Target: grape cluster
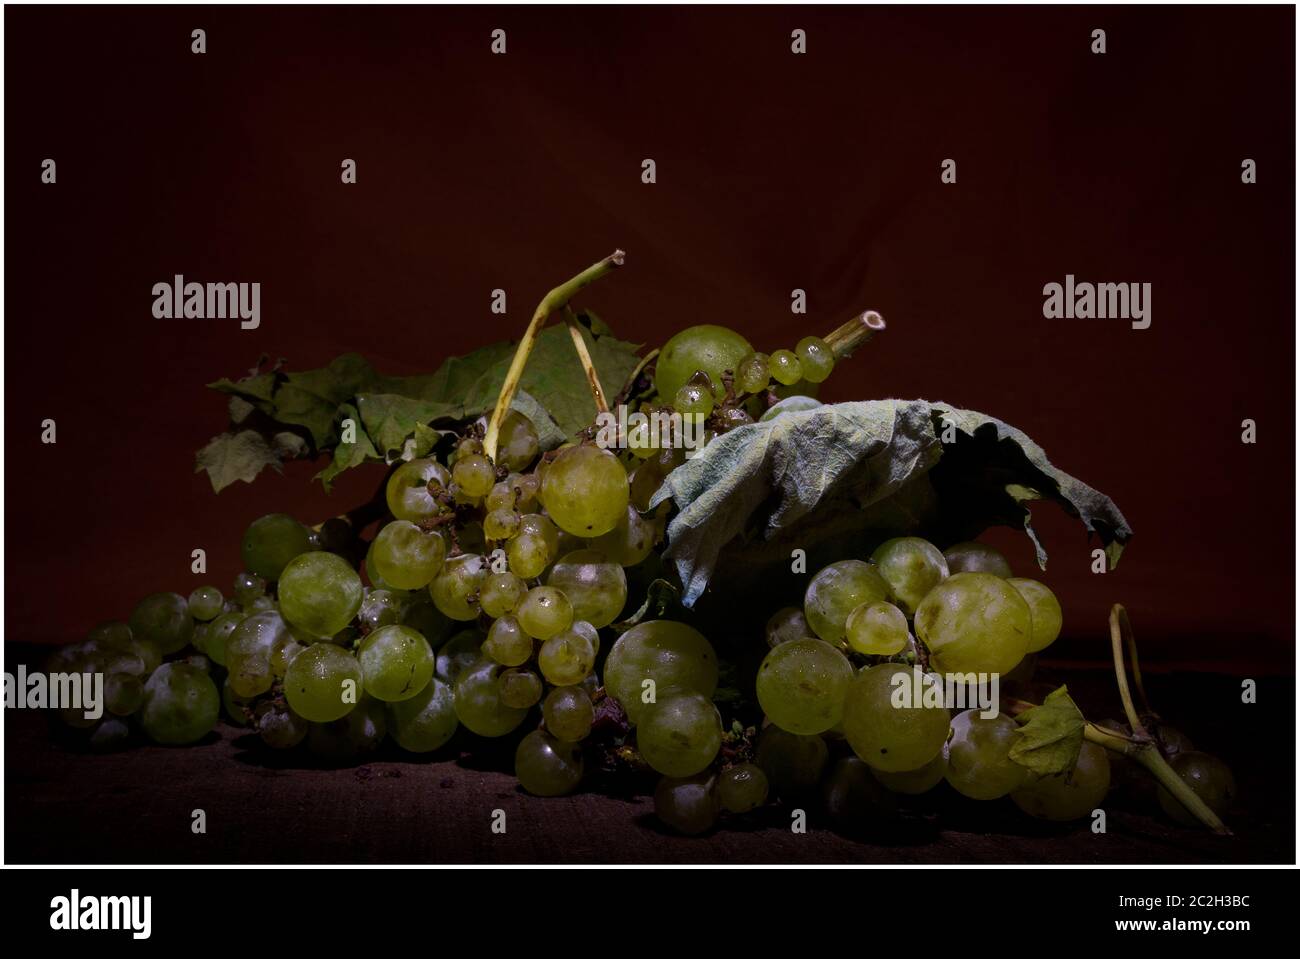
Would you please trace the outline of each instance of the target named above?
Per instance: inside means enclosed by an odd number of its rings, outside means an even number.
[[[985,544],[960,542],[944,551],[917,536],[888,539],[867,556],[829,563],[810,578],[801,608],[781,608],[766,621],[766,653],[752,680],[762,722],[725,724],[716,704],[721,665],[713,645],[696,627],[671,618],[614,626],[630,609],[628,574],[651,558],[665,531],[667,502],[651,514],[650,500],[686,455],[678,444],[632,434],[617,453],[594,444],[591,432],[544,454],[533,422],[515,410],[502,421],[493,457],[485,447],[483,422],[471,424],[440,453],[404,462],[392,470],[381,493],[385,515],[370,539],[338,520],[312,530],[291,516],[273,513],[250,523],[240,544],[243,567],[228,598],[214,587],[148,596],[124,622],[107,622],[52,658],[51,671],[104,673],[106,713],[96,721],[69,710],[63,717],[97,748],[116,748],[138,731],[159,744],[194,744],[212,731],[221,713],[277,751],[301,747],[328,764],[358,761],[389,739],[407,753],[433,754],[462,729],[488,739],[518,734],[514,765],[521,786],[537,796],[560,796],[577,790],[593,760],[616,755],[658,775],[654,806],[662,821],[686,835],[709,831],[723,814],[743,817],[774,799],[793,803],[818,792],[833,819],[850,820],[946,783],[970,800],[1010,799],[1030,816],[1064,821],[1089,815],[1115,781],[1134,779],[1132,764],[1086,741],[1070,774],[1036,778],[1011,758],[1017,720],[923,702],[900,706],[892,700],[898,681],[927,673],[1024,675],[1062,630],[1062,608],[1047,585],[1014,575],[1005,558]],[[705,438],[818,401],[794,391],[824,381],[834,366],[833,351],[815,336],[767,356],[726,328],[701,325],[671,338],[654,367],[655,400],[705,427]],[[1230,804],[1236,788],[1227,767],[1164,730],[1160,739],[1180,775],[1217,813]],[[1180,803],[1162,790],[1158,800],[1175,819],[1187,817]]]

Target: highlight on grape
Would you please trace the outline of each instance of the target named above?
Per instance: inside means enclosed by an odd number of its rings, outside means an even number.
[[[1061,635],[1064,611],[1047,583],[1018,575],[997,548],[953,534],[1011,522],[1032,534],[1024,499],[1012,500],[1008,486],[1060,504],[1102,537],[1112,566],[1132,531],[1112,501],[1052,466],[1029,438],[991,417],[914,400],[822,404],[817,386],[885,324],[869,310],[826,335],[761,353],[739,332],[714,324],[690,326],[644,357],[568,304],[572,295],[625,262],[620,250],[549,292],[519,342],[460,357],[431,377],[383,378],[353,355],[309,374],[315,392],[341,398],[305,427],[293,376],[277,367],[213,385],[231,397],[232,429],[198,454],[216,486],[252,476],[244,459],[259,435],[245,415],[254,408],[271,439],[292,432],[302,442],[278,447],[331,456],[321,481],[366,464],[382,464],[383,480],[370,501],[316,525],[279,512],[252,519],[241,539],[242,570],[229,586],[155,593],[50,657],[50,673],[101,677],[104,715],[62,710],[91,749],[114,749],[142,739],[174,746],[202,742],[221,721],[254,731],[262,747],[333,766],[359,763],[384,748],[415,763],[496,738],[510,742],[519,786],[537,797],[561,797],[618,776],[651,795],[658,818],[681,834],[698,835],[774,804],[821,809],[838,828],[887,827],[936,788],[982,802],[1008,799],[1028,815],[1063,822],[1088,817],[1116,789],[1162,809],[1173,819],[1221,830],[1237,789],[1230,770],[1128,695],[1123,650],[1137,653],[1127,615],[1116,605],[1109,623],[1125,719],[1088,721],[1066,690],[1033,682],[1037,657]],[[986,428],[1024,453],[986,497],[950,496],[984,481]],[[790,567],[791,529],[816,565]],[[29,687],[6,676],[6,703]],[[549,314],[564,310],[568,323],[543,330]]]

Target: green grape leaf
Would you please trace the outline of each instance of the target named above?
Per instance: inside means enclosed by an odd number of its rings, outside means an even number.
[[[333,480],[344,471],[367,462],[383,462],[382,458],[364,427],[364,419],[355,407],[345,403],[340,409],[340,422],[345,419],[351,419],[356,426],[356,436],[354,442],[340,443],[334,448],[330,463],[314,477],[320,480],[327,491],[331,489]]]
[[[249,428],[236,433],[230,432],[216,436],[196,454],[195,472],[206,471],[215,493],[237,481],[250,482],[266,467],[280,471],[280,458],[272,446],[262,434]]]
[[[1076,763],[1084,737],[1084,717],[1069,695],[1066,686],[1062,686],[1046,696],[1042,704],[1026,711],[1016,718],[1021,724],[1016,731],[1019,735],[1009,751],[1010,759],[1039,775],[1054,775],[1072,770]]]
[[[672,473],[652,499],[651,508],[671,499],[678,509],[669,526],[665,558],[673,563],[684,587],[683,604],[692,607],[713,582],[715,569],[728,569],[725,583],[712,585],[732,594],[752,592],[760,581],[776,590],[789,589],[792,550],[803,549],[809,568],[851,555],[866,556],[881,539],[903,534],[923,535],[942,545],[974,537],[993,524],[1025,527],[1042,566],[1047,555],[1031,529],[1028,501],[1050,499],[1081,520],[1104,543],[1113,568],[1132,531],[1111,499],[1052,466],[1041,448],[1020,431],[986,415],[926,401],[881,400],[827,405],[740,427],[719,437]]]
[[[296,431],[311,439],[311,448],[291,455],[332,454],[330,463],[316,475],[327,488],[342,471],[372,462],[393,462],[429,454],[442,434],[437,425],[454,426],[488,413],[494,407],[515,351],[514,343],[495,343],[461,357],[448,358],[434,373],[409,376],[384,376],[357,354],[344,354],[321,369],[286,373],[278,367],[237,380],[221,379],[208,386],[229,396],[230,421],[237,427],[256,424],[262,435]],[[511,406],[534,421],[543,450],[553,449],[593,422],[596,410],[566,327],[555,324],[540,333]],[[605,389],[617,390],[638,363],[637,345],[616,340],[603,322],[586,313],[579,315],[584,337]],[[228,486],[225,449],[244,451],[232,474],[239,478],[249,471],[245,438],[238,447],[223,446],[206,453],[215,482],[219,473]],[[351,415],[359,428],[356,443],[342,445],[339,424]]]

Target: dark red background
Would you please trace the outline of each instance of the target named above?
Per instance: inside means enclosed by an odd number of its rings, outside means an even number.
[[[327,498],[304,463],[214,496],[192,453],[225,425],[225,402],[202,384],[244,370],[264,351],[305,370],[354,349],[392,373],[432,370],[446,356],[518,334],[544,290],[618,246],[628,250],[628,266],[581,298],[625,338],[655,344],[692,322],[726,322],[770,350],[873,306],[891,327],[826,384],[825,398],[928,397],[986,411],[1026,429],[1061,467],[1114,496],[1138,533],[1116,573],[1094,577],[1078,525],[1045,506],[1037,519],[1053,557],[1047,578],[1065,602],[1069,652],[1100,656],[1108,604],[1125,601],[1153,657],[1232,659],[1260,639],[1274,648],[1251,668],[1291,671],[1294,661],[1294,9],[1227,9],[400,9],[6,9],[6,637],[67,642],[151,591],[231,581],[243,526],[262,512],[285,510],[315,522],[369,495],[374,474],[350,476]],[[1070,273],[1083,280],[1152,282],[1154,324],[1140,333],[1121,320],[1043,320],[1041,287]],[[150,287],[177,272],[200,281],[261,281],[263,324],[152,319]],[[1021,534],[993,534],[1025,570],[1033,555]],[[809,317],[790,316],[791,288],[808,290]],[[509,317],[488,313],[493,287],[509,291]],[[190,574],[190,550],[208,549],[210,575]],[[489,55],[489,32],[508,29],[508,55]],[[359,161],[359,185],[339,184],[343,157]],[[38,443],[42,418],[58,420],[58,445]],[[791,28],[808,30],[809,54],[790,54]],[[57,159],[58,185],[38,182],[43,157]],[[1239,442],[1243,417],[1259,421],[1258,445]],[[189,53],[191,28],[207,29],[207,55]],[[1106,55],[1088,52],[1093,27],[1109,31]],[[1242,158],[1259,162],[1259,184],[1240,183]],[[939,163],[957,159],[958,184],[940,184]],[[640,183],[642,158],[658,161],[658,184]]]

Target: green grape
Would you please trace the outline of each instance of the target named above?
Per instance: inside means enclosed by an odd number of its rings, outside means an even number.
[[[801,339],[795,347],[794,354],[799,361],[803,379],[813,383],[820,383],[827,379],[833,370],[835,363],[834,352],[822,338],[815,336],[809,336]]]
[[[706,769],[716,756],[721,745],[722,727],[717,709],[707,697],[695,692],[667,692],[642,710],[637,728],[637,747],[642,757],[658,773],[679,778],[691,776]]]
[[[878,655],[891,656],[902,652],[908,644],[909,633],[906,615],[896,606],[888,602],[878,601],[863,604],[852,611],[846,623],[846,638],[852,649],[865,655]]]
[[[581,620],[575,620],[569,632],[585,639],[588,643],[593,661],[598,657],[601,646],[600,632],[588,622]]]
[[[638,466],[631,477],[629,491],[630,505],[641,511],[648,510],[650,501],[655,492],[660,488],[665,478],[677,464],[667,459],[673,452],[681,453],[685,451],[664,450]]]
[[[523,579],[533,579],[542,573],[551,560],[546,541],[542,536],[525,532],[521,532],[506,543],[506,552],[510,571]]]
[[[453,687],[435,677],[414,697],[388,705],[388,727],[394,739],[402,749],[415,753],[434,752],[449,741],[459,725],[454,706]]]
[[[497,461],[508,471],[521,471],[531,464],[540,453],[540,445],[537,431],[529,418],[517,410],[509,410],[503,420],[499,431]]]
[[[476,664],[466,669],[455,683],[454,706],[459,722],[475,734],[486,737],[496,737],[506,735],[518,727],[528,714],[528,710],[507,706],[500,698],[499,675],[503,667],[489,660],[481,660]]]
[[[766,410],[759,418],[759,422],[766,422],[786,413],[794,413],[810,411],[824,405],[819,401],[813,398],[801,395],[794,395],[781,400]]]
[[[1011,671],[1027,653],[1032,629],[1030,608],[1020,594],[1007,580],[987,573],[955,573],[935,587],[918,606],[914,621],[917,637],[930,651],[932,668],[942,673],[1006,673]]]
[[[298,745],[307,737],[310,727],[308,722],[297,715],[283,703],[276,701],[263,701],[254,709],[252,724],[262,741],[273,749],[288,749]]]
[[[654,524],[642,516],[633,505],[629,504],[621,521],[609,532],[591,540],[591,546],[613,562],[625,567],[632,567],[644,561],[653,550],[656,538]]]
[[[354,709],[364,681],[361,665],[350,652],[330,643],[316,643],[303,651],[289,664],[284,681],[285,695],[289,705],[299,716],[314,723],[325,723],[342,718]]]
[[[535,513],[539,506],[540,484],[540,477],[535,473],[527,474],[512,474],[508,481],[516,496],[516,500],[512,505],[519,513],[523,514],[531,512]]]
[[[890,587],[897,604],[908,617],[912,616],[919,604],[932,589],[949,575],[948,567],[942,553],[926,540],[916,537],[902,537],[889,540],[879,546],[870,557],[877,570]]]
[[[513,668],[503,671],[498,679],[501,702],[508,707],[527,709],[537,704],[542,699],[543,687],[541,678],[532,670]]]
[[[590,695],[579,686],[563,686],[554,689],[547,695],[543,704],[543,718],[548,732],[559,740],[578,743],[590,734],[594,720],[594,708]]]
[[[726,768],[719,774],[716,785],[717,794],[721,807],[725,810],[734,814],[748,813],[766,802],[769,788],[767,776],[759,766],[753,763],[743,763]]]
[[[737,407],[726,407],[719,412],[716,421],[719,427],[720,432],[728,432],[738,427],[752,424],[754,420],[745,410]]]
[[[118,621],[108,621],[99,624],[90,630],[87,636],[87,642],[93,642],[112,649],[129,650],[134,638],[129,627],[126,623]]]
[[[243,614],[238,612],[223,613],[207,625],[204,650],[211,659],[219,665],[224,667],[228,665],[226,653],[230,637],[245,618]]]
[[[194,619],[207,622],[218,616],[221,612],[225,598],[217,588],[210,586],[203,586],[192,591],[187,602],[188,611]]]
[[[1053,592],[1045,585],[1033,579],[1011,577],[1005,580],[1016,589],[1029,607],[1031,615],[1031,636],[1027,652],[1033,653],[1041,651],[1055,641],[1061,630],[1063,623],[1063,616],[1061,607]]]
[[[483,612],[495,619],[514,611],[527,591],[527,586],[520,577],[510,572],[489,574],[484,580],[479,592],[479,604]]]
[[[445,467],[430,458],[421,458],[409,461],[398,467],[389,478],[386,488],[386,499],[389,510],[395,518],[415,522],[431,518],[448,510],[431,490],[445,493],[451,482],[451,476]]]
[[[306,644],[300,643],[291,633],[278,640],[272,647],[269,660],[272,673],[276,679],[283,680],[289,665],[297,655],[307,648]]]
[[[829,750],[821,736],[805,736],[787,732],[772,724],[763,729],[759,737],[755,754],[755,763],[766,773],[770,789],[775,795],[789,797],[798,796],[816,785],[828,760]]]
[[[850,613],[864,603],[890,600],[889,585],[872,565],[858,560],[843,560],[826,566],[815,575],[808,585],[804,599],[805,616],[816,636],[831,643],[837,643],[845,639],[847,619]]]
[[[233,584],[233,594],[235,601],[242,606],[246,606],[265,594],[266,584],[261,577],[249,572],[242,572],[235,577]]]
[[[615,642],[608,655],[604,668],[604,677],[608,693],[619,702],[632,723],[637,723],[646,705],[643,700],[652,689],[657,698],[673,690],[694,691],[711,697],[718,682],[718,664],[713,648],[703,635],[686,624],[667,620],[650,620],[639,624],[626,632]]]
[[[541,730],[533,730],[520,741],[515,753],[515,774],[524,789],[537,796],[561,796],[572,792],[580,783],[585,769],[581,749],[574,744],[561,741]]]
[[[453,462],[460,457],[475,454],[482,454],[484,451],[484,445],[482,439],[474,436],[465,436],[460,439],[450,461]]]
[[[875,770],[855,755],[839,759],[832,767],[825,780],[822,790],[823,804],[832,822],[841,830],[855,832],[878,830],[893,825],[897,818],[898,802],[896,795],[886,788],[873,774]]]
[[[362,670],[366,692],[371,696],[384,702],[398,702],[412,697],[422,690],[433,676],[435,657],[426,640],[416,631],[404,626],[390,625],[370,633],[361,642],[357,655]]]
[[[871,773],[879,783],[892,792],[910,795],[919,795],[927,792],[944,780],[948,767],[945,755],[941,752],[928,763],[918,769],[888,772],[869,767]]]
[[[1237,790],[1235,779],[1229,767],[1216,757],[1202,752],[1184,751],[1177,754],[1169,762],[1174,771],[1215,814],[1221,817],[1228,811],[1235,799]],[[1201,825],[1199,821],[1163,785],[1158,788],[1158,798],[1162,810],[1177,822],[1191,826]]]
[[[560,532],[550,518],[540,513],[521,514],[520,527],[520,533],[539,536],[543,539],[548,555],[547,564],[558,554],[560,542]]]
[[[769,370],[772,378],[781,384],[789,386],[799,382],[803,377],[802,364],[798,357],[790,350],[780,349],[773,352],[769,358]]]
[[[223,684],[221,692],[221,701],[228,720],[240,727],[247,726],[249,722],[249,711],[253,701],[236,696],[230,686],[229,677],[227,677]]]
[[[212,668],[212,664],[208,657],[201,654],[194,654],[184,657],[181,661],[201,670],[206,673],[210,673]]]
[[[787,607],[777,611],[768,620],[765,629],[766,640],[769,647],[774,647],[783,643],[806,638],[816,638],[806,619],[802,610],[792,607]]]
[[[753,351],[746,339],[738,333],[721,326],[709,324],[689,327],[673,336],[661,349],[656,365],[655,390],[666,403],[698,371],[704,371],[715,384],[722,382],[724,372],[735,369],[740,360]]]
[[[610,452],[590,445],[565,448],[548,467],[542,480],[541,499],[549,515],[556,525],[573,535],[588,538],[600,536],[612,530],[624,516],[629,500],[629,487],[626,473],[620,461]]]
[[[1105,748],[1085,740],[1081,746],[1077,762],[1073,771],[1045,777],[1025,784],[1011,792],[1011,798],[1022,811],[1035,818],[1057,821],[1070,821],[1088,816],[1104,801],[1110,785],[1110,767]]]
[[[520,474],[512,474],[507,479],[496,483],[489,492],[484,501],[484,508],[489,511],[501,510],[514,511],[518,497],[518,493],[511,483],[511,478]]]
[[[496,481],[496,473],[491,461],[480,452],[458,457],[452,469],[452,480],[465,495],[473,499],[480,500],[488,494]]]
[[[845,656],[827,643],[816,639],[800,639],[780,644],[770,650],[759,669],[756,682],[757,697],[764,712],[773,723],[790,732],[807,735],[825,732],[841,721],[845,697],[855,673]]]
[[[95,728],[91,734],[89,744],[98,751],[109,751],[124,746],[130,738],[130,726],[122,720],[114,717],[105,717]]]
[[[958,543],[943,552],[950,573],[975,572],[985,573],[1004,578],[1009,578],[1013,575],[1010,565],[1000,552],[986,545],[974,541]]]
[[[398,589],[412,590],[426,587],[443,566],[446,555],[446,545],[441,535],[435,531],[427,532],[409,521],[396,520],[384,526],[376,536],[367,555],[367,559],[385,583]]]
[[[143,702],[139,712],[142,729],[154,742],[170,745],[188,744],[199,740],[215,727],[222,698],[208,674],[185,663],[165,663],[157,668],[144,686]]]
[[[687,383],[678,390],[673,400],[673,408],[685,418],[694,417],[700,420],[706,419],[712,412],[715,404],[714,395],[708,388],[697,384]]]
[[[718,818],[719,804],[712,773],[702,773],[688,778],[663,777],[657,785],[654,795],[654,810],[659,819],[676,831],[685,835],[700,835],[713,828]]]
[[[176,653],[190,643],[195,623],[189,613],[186,599],[175,593],[156,593],[139,602],[131,613],[129,624],[133,637],[153,644],[164,654]]]
[[[1149,729],[1155,736],[1159,743],[1162,754],[1169,759],[1183,752],[1190,752],[1196,749],[1187,735],[1166,722],[1157,720],[1152,723]]]
[[[507,667],[521,666],[531,658],[533,651],[533,639],[522,630],[515,616],[507,614],[495,620],[490,628],[486,639],[482,644],[482,654]]]
[[[261,596],[248,605],[244,607],[244,612],[249,614],[267,611],[274,611],[276,608],[275,600],[269,596]]]
[[[529,635],[540,640],[546,640],[568,629],[574,621],[574,607],[563,590],[552,586],[539,586],[529,590],[518,604],[515,614],[521,628]]]
[[[104,684],[103,699],[105,707],[109,713],[119,716],[127,716],[136,712],[144,701],[144,684],[138,676],[119,673],[107,677]]]
[[[740,359],[735,369],[734,388],[738,394],[756,394],[766,390],[770,380],[769,356],[760,352],[752,352]]]
[[[343,630],[358,612],[363,598],[363,586],[360,577],[344,559],[332,553],[317,552],[300,555],[285,567],[279,582],[280,609],[285,620],[313,636],[324,638],[331,637]]]
[[[466,629],[451,637],[439,648],[435,661],[435,677],[452,686],[468,668],[479,664],[483,658],[484,636],[476,629]]]
[[[401,609],[399,620],[400,624],[411,627],[424,636],[431,646],[437,648],[450,634],[456,623],[439,611],[426,591],[411,597]]]
[[[512,509],[498,509],[487,512],[483,524],[485,537],[489,540],[496,541],[506,541],[518,534],[520,527],[520,515]]]
[[[127,651],[113,653],[108,661],[104,671],[108,675],[128,675],[136,677],[143,677],[151,670],[147,670],[144,658],[136,653]]]
[[[596,628],[607,626],[615,620],[624,607],[627,597],[627,580],[623,569],[618,563],[610,561],[599,550],[583,549],[564,555],[551,569],[546,578],[547,585],[562,591],[571,604],[573,618],[590,622]]]
[[[594,665],[594,654],[590,639],[574,629],[570,629],[546,640],[538,653],[538,667],[548,682],[556,686],[567,686],[579,683],[591,672]]]
[[[488,572],[488,567],[483,557],[476,554],[467,553],[447,559],[442,568],[429,585],[429,593],[439,611],[452,620],[461,621],[470,621],[478,618],[479,608],[476,600],[479,589]]]
[[[285,514],[268,514],[252,522],[245,532],[241,546],[241,554],[245,569],[269,580],[277,580],[287,564],[296,557],[310,550],[309,536],[310,530],[294,518]]]
[[[307,747],[311,753],[326,762],[339,765],[353,763],[359,758],[378,749],[387,732],[387,718],[385,706],[382,702],[363,695],[355,708],[343,717],[329,722],[312,724],[308,732]]]
[[[268,611],[246,617],[231,634],[226,645],[226,664],[233,693],[243,698],[252,698],[269,690],[274,680],[270,660],[273,645],[288,635],[286,624],[278,612]]]
[[[403,612],[403,603],[392,590],[373,588],[367,590],[357,615],[358,623],[365,629],[372,631],[399,622]]]
[[[1010,749],[1020,738],[1016,721],[1003,713],[986,719],[976,709],[969,709],[957,715],[952,721],[952,733],[944,748],[947,764],[945,776],[951,786],[964,796],[977,800],[989,800],[1003,797],[1026,782],[1028,769],[1010,758]]]
[[[887,663],[865,669],[856,675],[845,699],[842,730],[854,752],[872,767],[888,772],[918,769],[939,754],[949,734],[949,711],[941,706],[927,706],[923,703],[907,706],[894,704],[893,700],[897,685],[919,686],[918,668],[892,663]]]

